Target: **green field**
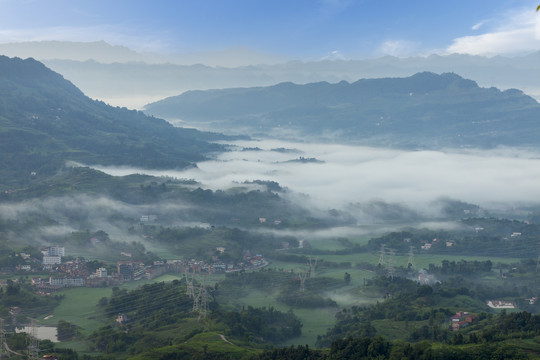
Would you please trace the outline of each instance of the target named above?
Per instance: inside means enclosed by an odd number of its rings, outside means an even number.
[[[314,347],[318,335],[323,334],[335,324],[335,313],[340,308],[356,305],[366,305],[381,300],[381,295],[364,286],[365,280],[376,276],[372,270],[362,268],[362,263],[378,265],[379,255],[375,253],[356,253],[341,255],[315,255],[311,258],[327,262],[338,263],[350,262],[351,267],[319,267],[316,272],[316,276],[343,281],[343,286],[327,291],[321,295],[337,302],[339,308],[322,308],[308,309],[292,308],[293,312],[300,318],[303,324],[302,335],[279,345],[288,346],[294,344],[307,344]],[[111,323],[111,319],[106,319],[97,304],[101,298],[111,296],[112,288],[72,288],[57,293],[65,297],[52,314],[43,314],[38,323],[45,325],[56,325],[59,320],[64,320],[80,327],[82,336],[87,336],[101,327]],[[225,310],[239,309],[243,306],[274,308],[284,312],[290,311],[290,307],[276,300],[277,291],[274,293],[248,288],[242,290],[241,294],[229,294],[218,301]],[[458,261],[463,259],[485,261],[485,257],[470,256],[433,255],[422,253],[414,257],[416,268],[427,268],[429,264],[440,265],[442,260]],[[384,320],[373,324],[381,334],[391,339],[396,339],[406,331],[404,322],[396,322]],[[179,280],[183,278],[183,274],[167,274],[152,280],[126,282],[120,287],[130,290],[151,282]],[[278,269],[291,270],[296,272],[308,270],[308,264],[272,260],[267,267]],[[330,250],[343,249],[343,240],[336,239],[324,242],[315,242],[318,249]],[[80,341],[63,342],[62,345],[83,352],[87,351],[89,345]],[[225,274],[206,276],[205,282],[211,286],[224,279]],[[394,265],[398,267],[407,265],[408,256],[394,256]],[[489,258],[494,264],[518,262],[520,259],[496,258]],[[494,272],[484,276],[486,281],[494,284],[502,280]],[[482,304],[470,304],[470,311],[481,311]],[[344,279],[345,273],[350,273],[350,284],[345,284]],[[359,237],[353,242],[364,243],[367,238]],[[440,304],[452,308],[454,304]],[[169,252],[167,257],[178,257]],[[165,252],[159,254],[166,256]]]
[[[53,314],[46,314],[43,319],[38,319],[41,324],[48,325],[56,325],[59,320],[67,321],[81,328],[81,332],[85,335],[89,335],[93,331],[106,324],[105,320],[97,304],[102,297],[109,297],[112,293],[112,288],[74,288],[63,290],[57,294],[65,296],[60,305],[55,309]]]

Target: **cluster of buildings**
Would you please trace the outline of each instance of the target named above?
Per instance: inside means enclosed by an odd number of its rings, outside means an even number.
[[[422,241],[423,243],[423,245],[421,245],[421,249],[423,250],[427,250],[431,249],[432,246],[439,244],[444,244],[445,247],[451,247],[455,245],[456,244],[452,241],[446,240],[441,240],[437,238],[434,238],[431,242],[427,241]]]
[[[512,309],[516,308],[515,304],[511,302],[507,301],[499,300],[488,300],[486,304],[491,308],[496,309]]]
[[[261,217],[259,219],[259,223],[263,224],[267,224],[268,223],[273,222],[274,225],[280,225],[282,221],[280,219],[276,219],[272,221],[271,220],[267,220],[267,218]]]
[[[193,259],[189,260],[168,260],[166,263],[167,272],[184,272],[188,270],[192,272],[207,273],[222,273],[239,271],[244,270],[254,270],[268,265],[268,263],[261,254],[252,255],[246,254],[241,262],[235,263],[237,264],[220,262],[217,258],[214,262],[210,263],[200,260]]]
[[[474,322],[477,318],[478,317],[467,312],[457,312],[456,314],[451,317],[451,327],[452,331],[458,331],[458,330],[468,326]]]
[[[65,287],[94,287],[119,285],[126,281],[146,279],[152,279],[168,272],[177,273],[191,272],[216,273],[255,269],[266,266],[268,262],[259,254],[253,256],[248,253],[244,255],[243,260],[235,264],[227,264],[222,262],[216,257],[212,263],[199,260],[179,260],[155,261],[150,265],[145,265],[142,261],[131,260],[117,261],[116,272],[111,274],[105,267],[97,268],[93,273],[89,273],[87,262],[78,258],[72,261],[62,262],[62,258],[65,254],[65,247],[52,246],[42,251],[43,255],[43,269],[55,273],[47,278],[37,277],[32,278],[32,284],[38,292],[46,294]],[[218,252],[223,253],[225,248],[216,248]],[[130,257],[123,252],[123,256]]]
[[[49,267],[53,265],[61,264],[61,258],[66,255],[65,254],[65,248],[63,247],[56,246],[52,246],[42,251],[43,257],[42,263],[45,269],[45,267]]]

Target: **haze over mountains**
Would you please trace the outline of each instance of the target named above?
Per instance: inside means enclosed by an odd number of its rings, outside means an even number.
[[[475,82],[450,73],[440,75],[424,72],[405,78],[364,79],[350,84],[344,81],[334,84],[323,82],[300,85],[284,83],[269,87],[241,88],[206,91],[192,91],[148,105],[145,110],[150,114],[171,119],[181,119],[182,123],[202,128],[239,131],[256,136],[296,137],[348,143],[390,147],[439,149],[449,147],[538,146],[540,106],[534,99],[517,90],[500,91],[495,88],[480,88]]]
[[[338,56],[328,58],[286,62],[278,57],[258,53],[246,48],[232,48],[225,51],[188,54],[173,54],[169,55],[136,52],[125,47],[113,46],[103,42],[78,43],[74,42],[45,41],[39,42],[0,44],[0,53],[10,56],[31,57],[41,61],[70,80],[89,96],[115,105],[141,109],[145,104],[170,96],[177,95],[186,91],[238,87],[267,86],[287,81],[302,84],[321,81],[336,82],[343,80],[351,82],[364,78],[397,77],[407,77],[419,72],[429,71],[437,73],[452,72],[475,81],[482,87],[496,87],[502,89],[517,88],[534,97],[540,98],[540,88],[536,81],[540,76],[540,52],[518,57],[489,57],[464,55],[432,55],[425,57],[398,58],[389,56],[370,59],[343,59]]]

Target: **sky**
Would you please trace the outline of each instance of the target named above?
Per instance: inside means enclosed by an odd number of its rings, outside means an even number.
[[[385,55],[402,56],[425,55],[433,53],[464,53],[478,55],[516,55],[540,50],[540,13],[534,12],[540,0],[459,0],[449,1],[427,0],[163,0],[0,0],[0,43],[46,40],[81,41],[105,41],[113,45],[124,45],[134,50],[167,53],[186,53],[218,51],[231,48],[248,48],[257,52],[301,60],[365,58]]]

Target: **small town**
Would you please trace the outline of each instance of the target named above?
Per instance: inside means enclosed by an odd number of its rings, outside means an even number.
[[[130,259],[116,262],[116,272],[111,271],[104,267],[96,268],[94,272],[89,271],[88,261],[78,258],[68,261],[63,261],[66,252],[64,247],[56,246],[51,246],[42,250],[43,257],[41,261],[25,253],[17,254],[26,261],[24,265],[18,265],[12,269],[4,267],[3,271],[11,273],[16,272],[20,274],[42,273],[46,272],[49,276],[35,276],[31,278],[31,283],[38,294],[49,295],[53,292],[64,288],[75,287],[97,287],[118,286],[127,281],[136,281],[146,279],[150,280],[166,273],[186,274],[191,273],[214,274],[241,271],[254,270],[264,267],[269,264],[261,254],[252,255],[246,251],[244,255],[242,261],[237,263],[224,263],[214,257],[215,261],[209,263],[202,260],[193,259],[157,260],[150,264],[146,264],[141,261]],[[121,257],[132,258],[131,253],[121,252]],[[226,250],[219,246],[216,251],[222,253]],[[8,281],[0,281],[0,286],[6,286]]]

